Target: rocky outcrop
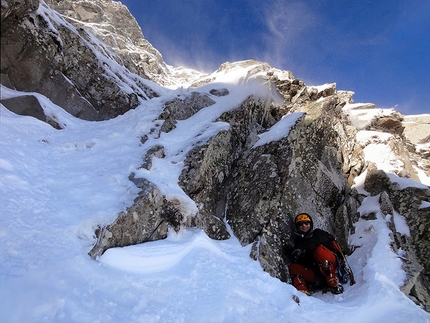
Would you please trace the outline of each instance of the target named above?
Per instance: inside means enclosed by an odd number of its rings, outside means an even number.
[[[186,97],[182,99],[178,98],[175,99],[166,103],[162,115],[160,115],[158,119],[165,120],[160,130],[164,132],[170,132],[173,128],[174,130],[177,120],[183,120],[187,119],[197,112],[203,108],[213,105],[215,102],[207,95],[196,92],[192,92],[190,97]]]
[[[26,92],[36,92],[41,93],[73,115],[86,120],[102,120],[115,117],[137,106],[140,100],[148,99],[158,94],[138,76],[130,74],[115,61],[108,47],[96,40],[88,30],[83,28],[77,28],[63,20],[59,14],[47,8],[43,2],[29,1],[18,2],[14,1],[2,2],[1,61],[1,84],[7,87]],[[30,106],[29,110],[37,110],[37,106]],[[2,102],[7,108],[9,102]],[[3,23],[8,27],[3,29]]]
[[[390,216],[389,226],[392,231],[393,242],[392,247],[395,252],[402,251],[403,266],[407,275],[407,279],[402,288],[405,293],[412,295],[424,305],[428,312],[430,309],[430,269],[430,233],[429,229],[430,225],[430,188],[424,186],[420,187],[411,187],[401,188],[399,184],[390,180],[386,173],[373,167],[368,170],[365,183],[365,189],[373,196],[380,196],[379,201],[382,212],[386,215]],[[397,213],[405,218],[411,234],[400,233],[393,220],[394,213]],[[370,218],[370,214],[365,214],[361,216],[365,218]]]
[[[399,135],[403,135],[404,130],[404,126],[402,125],[403,117],[400,113],[395,112],[387,116],[385,116],[374,118],[371,123],[367,128],[369,130],[374,130],[378,131],[387,132]]]
[[[137,22],[126,7],[121,2],[109,0],[99,0],[95,1],[79,0],[46,0],[47,5],[63,15],[67,21],[79,29],[85,29],[93,34],[105,44],[109,52],[115,52],[108,54],[112,59],[132,72],[146,79],[152,80],[160,84],[165,85],[170,84],[169,79],[169,68],[164,62],[160,53],[145,39],[141,30]]]
[[[91,257],[96,258],[104,253],[104,251],[112,247],[125,246],[166,238],[169,227],[179,230],[182,219],[182,215],[175,201],[167,201],[158,188],[146,180],[134,178],[134,174],[131,174],[130,178],[141,190],[133,205],[124,212],[120,213],[118,217],[113,223],[106,226],[99,226],[95,233],[98,238],[97,242],[89,253]]]
[[[422,169],[428,174],[430,174],[430,113],[425,115],[415,116],[405,116],[402,123],[403,127],[405,128],[404,133],[405,137],[407,140],[407,148],[409,152],[412,156],[411,161],[415,167],[418,163]]]
[[[1,31],[2,33],[6,31],[11,27],[16,26],[16,19],[19,19],[24,16],[32,12],[38,8],[39,4],[39,0],[18,0],[14,1],[1,1]]]
[[[170,221],[169,226],[176,230],[188,226],[202,228],[212,239],[227,239],[232,231],[243,245],[253,244],[251,257],[259,261],[263,268],[273,276],[285,281],[289,279],[286,265],[289,260],[283,253],[283,248],[292,242],[292,218],[299,212],[306,211],[314,215],[315,225],[334,233],[345,250],[351,253],[353,246],[348,246],[348,234],[354,231],[354,224],[360,217],[358,210],[364,197],[353,187],[355,178],[365,172],[364,189],[372,196],[380,195],[381,208],[386,215],[396,212],[412,219],[428,211],[416,206],[429,200],[428,195],[415,193],[415,204],[403,206],[400,201],[407,200],[411,204],[414,199],[392,182],[384,170],[366,160],[365,147],[373,141],[360,142],[355,139],[359,129],[351,124],[347,115],[342,110],[345,105],[352,103],[351,92],[337,92],[334,84],[318,87],[309,87],[297,78],[281,78],[278,73],[263,63],[254,68],[259,71],[251,74],[269,86],[274,87],[283,98],[283,104],[276,105],[252,96],[233,110],[223,114],[218,120],[229,123],[229,129],[221,131],[204,144],[194,147],[187,156],[178,184],[198,206],[198,214],[187,219],[178,205],[175,209],[177,221]],[[411,227],[411,238],[398,233],[392,221],[393,249],[406,250],[405,267],[408,277],[404,287],[405,293],[412,294],[421,302],[425,304],[430,288],[427,281],[427,245],[429,238]],[[374,117],[364,131],[374,131],[387,134],[392,142],[387,144],[396,160],[402,160],[406,169],[410,158],[403,142],[397,114],[391,116],[383,115],[383,120]],[[165,105],[165,112],[158,118],[166,120],[168,125],[161,130],[168,133],[175,125],[174,119],[188,118],[202,107],[212,104],[206,96],[194,93],[184,98],[173,100]],[[260,135],[268,130],[284,116],[294,114],[299,116],[287,137],[262,145],[255,145]],[[154,148],[145,159],[142,167],[148,167],[152,156],[163,158],[163,147]],[[163,220],[162,211],[150,213],[158,219],[149,226],[147,232],[153,230],[155,222]],[[363,214],[362,218],[372,220],[375,214]],[[162,237],[166,229],[160,228],[154,231]],[[398,176],[413,177],[407,172],[399,172]],[[133,208],[142,205],[138,198]],[[421,242],[416,241],[415,236],[420,237]],[[425,222],[420,228],[426,228]],[[99,241],[104,239],[102,234]]]
[[[347,127],[341,109],[351,96],[338,95],[333,84],[319,91],[308,87],[298,79],[279,78],[269,66],[262,64],[255,67],[256,71],[249,75],[257,75],[261,82],[262,75],[256,72],[266,71],[263,81],[275,87],[284,96],[284,103],[276,106],[254,97],[250,97],[235,109],[222,115],[219,120],[230,123],[229,130],[221,131],[205,144],[194,148],[188,155],[178,184],[199,207],[199,213],[181,226],[199,226],[213,239],[226,239],[230,235],[226,226],[226,222],[243,245],[254,243],[252,256],[260,261],[264,269],[274,276],[287,282],[288,278],[285,268],[287,259],[283,257],[282,249],[292,241],[292,219],[296,213],[306,211],[315,215],[315,224],[337,234],[340,242],[347,248],[347,233],[351,230],[353,221],[347,212],[337,212],[344,202],[345,192],[349,190],[347,182],[353,172],[350,167],[344,167],[344,162],[354,155],[355,161],[358,155],[351,154],[350,149],[344,147],[343,141],[348,141],[354,133]],[[258,139],[258,135],[265,132],[285,115],[294,113],[298,117],[287,138],[264,145],[254,146]],[[181,114],[188,117],[197,111],[196,106],[206,106],[211,103],[204,97],[193,93],[189,98],[175,100],[166,104],[166,109],[159,119],[169,120],[179,110]],[[170,131],[173,122],[169,122],[163,131]],[[352,206],[345,204],[344,209]]]
[[[415,144],[424,144],[430,142],[430,114],[425,115],[415,116],[404,116],[402,121],[402,125],[405,129],[404,132],[406,139]]]

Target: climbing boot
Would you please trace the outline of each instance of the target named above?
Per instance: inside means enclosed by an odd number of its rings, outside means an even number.
[[[297,290],[302,292],[309,296],[310,296],[310,293],[307,287],[306,282],[303,277],[302,275],[298,274],[292,276],[292,283],[293,285]]]
[[[335,294],[342,294],[344,290],[342,285],[341,284],[337,284],[339,285],[330,288],[332,293]]]

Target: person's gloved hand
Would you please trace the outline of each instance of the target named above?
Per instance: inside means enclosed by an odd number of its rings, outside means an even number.
[[[298,259],[304,254],[304,250],[302,249],[296,249],[292,252],[291,257],[292,262],[297,262]]]

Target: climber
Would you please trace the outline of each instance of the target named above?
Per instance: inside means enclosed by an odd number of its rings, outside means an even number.
[[[293,250],[291,254],[291,262],[288,267],[293,286],[298,290],[310,296],[309,286],[318,287],[327,286],[332,293],[337,294],[343,293],[343,287],[340,281],[338,269],[338,257],[342,256],[345,259],[339,245],[331,234],[321,229],[314,229],[312,219],[307,213],[300,213],[295,218],[295,232],[296,237]],[[347,272],[342,278],[343,284],[348,281]]]

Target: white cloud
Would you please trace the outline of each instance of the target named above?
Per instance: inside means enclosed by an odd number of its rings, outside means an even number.
[[[276,66],[280,66],[291,65],[292,59],[290,54],[298,44],[304,41],[310,41],[307,39],[303,39],[303,35],[310,30],[321,21],[318,15],[310,6],[304,2],[292,1],[284,1],[280,0],[267,5],[264,13],[266,26],[270,33],[266,35],[265,40],[266,45],[263,56],[265,60]]]

